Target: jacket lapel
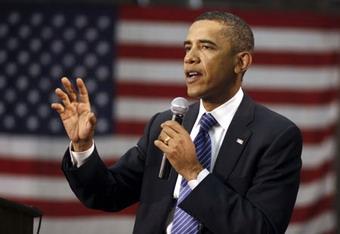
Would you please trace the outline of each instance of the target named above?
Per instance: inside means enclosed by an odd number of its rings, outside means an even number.
[[[195,104],[190,105],[189,109],[187,113],[184,117],[183,122],[183,127],[190,133],[196,120],[199,110],[199,102],[193,103]]]
[[[239,107],[234,116],[225,136],[216,161],[213,171],[213,173],[224,179],[227,179],[234,167],[237,162],[251,135],[251,132],[247,126],[253,121],[254,115],[254,108],[255,106],[252,100],[246,95],[245,95]]]
[[[235,114],[231,123],[225,136],[221,147],[214,167],[213,172],[219,176],[224,179],[228,178],[239,158],[249,139],[251,135],[251,131],[249,130],[248,125],[253,121],[254,115],[254,111],[255,105],[251,98],[245,94],[241,103],[238,109]],[[199,102],[195,102],[197,103],[192,104],[189,109],[183,120],[183,125],[186,130],[190,133],[197,117],[199,110]],[[172,178],[174,181],[177,177],[177,173],[173,173]]]

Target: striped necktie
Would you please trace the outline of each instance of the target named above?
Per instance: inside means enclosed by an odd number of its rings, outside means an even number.
[[[183,177],[181,184],[180,193],[177,202],[174,215],[173,225],[171,230],[171,234],[193,234],[198,232],[198,221],[190,215],[180,208],[179,209],[178,204],[182,202],[187,196],[191,191],[191,190],[185,179]],[[217,123],[214,117],[209,113],[204,113],[200,121],[200,128],[199,132],[194,141],[197,156],[199,161],[204,168],[210,170],[211,154],[211,142],[210,137],[208,133],[209,129]]]

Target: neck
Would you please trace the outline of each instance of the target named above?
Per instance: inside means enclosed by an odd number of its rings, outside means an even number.
[[[206,110],[206,111],[210,112],[214,110],[216,108],[230,100],[231,98],[235,96],[238,91],[240,87],[239,87],[236,89],[224,96],[221,95],[219,98],[210,99],[206,98],[203,97],[202,100],[203,105]]]

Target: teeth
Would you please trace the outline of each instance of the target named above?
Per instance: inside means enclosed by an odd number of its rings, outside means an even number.
[[[189,76],[194,76],[198,75],[198,72],[189,72]]]

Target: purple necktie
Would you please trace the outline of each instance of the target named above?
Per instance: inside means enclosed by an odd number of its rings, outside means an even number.
[[[193,234],[198,232],[198,221],[190,215],[180,208],[179,209],[178,204],[182,202],[187,196],[191,191],[191,190],[185,179],[183,177],[181,184],[180,193],[177,202],[174,215],[173,225],[171,230],[171,234]],[[210,170],[211,154],[211,142],[210,137],[208,133],[209,129],[217,123],[214,117],[210,113],[206,113],[201,117],[200,124],[200,129],[194,141],[197,156],[199,161],[204,168]]]

